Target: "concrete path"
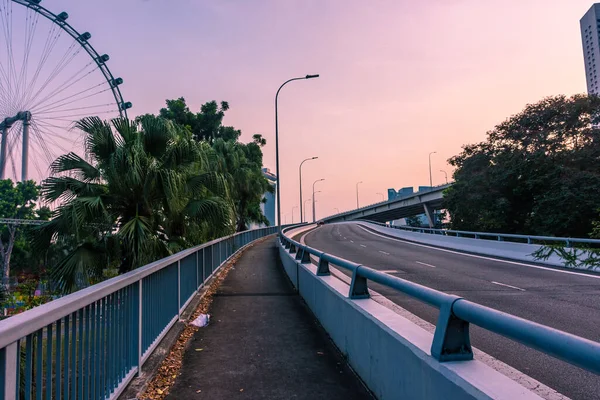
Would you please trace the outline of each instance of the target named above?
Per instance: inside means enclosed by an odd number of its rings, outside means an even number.
[[[210,310],[211,322],[209,326],[198,330],[185,355],[181,374],[167,399],[339,399],[347,400],[372,398],[352,372],[345,365],[344,361],[323,330],[316,322],[285,276],[279,261],[274,237],[246,250],[219,289]]]

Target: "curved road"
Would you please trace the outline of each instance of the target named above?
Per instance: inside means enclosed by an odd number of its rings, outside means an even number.
[[[355,224],[333,224],[321,226],[305,236],[305,244],[323,251],[447,293],[458,295],[475,302],[580,336],[600,342],[600,275],[588,274],[566,274],[559,269],[549,270],[511,264],[501,260],[489,260],[420,245],[384,236]],[[600,376],[573,366],[508,339],[475,326],[471,325],[471,339],[472,345],[565,395],[573,399],[600,399]],[[390,300],[430,323],[437,324],[438,310],[391,289],[379,285],[371,284],[374,289]]]

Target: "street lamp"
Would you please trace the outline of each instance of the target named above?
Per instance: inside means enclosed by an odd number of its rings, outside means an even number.
[[[356,183],[356,194],[357,206],[357,210],[359,207],[359,200],[358,185],[364,182],[361,181]]]
[[[281,234],[281,219],[280,196],[280,181],[279,158],[278,135],[278,96],[281,89],[288,83],[292,81],[306,79],[310,79],[319,77],[319,74],[313,75],[307,75],[303,77],[299,77],[290,79],[284,82],[279,88],[276,93],[275,100],[275,125],[276,157],[276,181],[277,189],[276,187],[277,205],[277,221],[279,232]]]
[[[442,170],[439,170],[444,173],[445,177],[446,184],[448,184],[448,176],[446,171]]]
[[[316,199],[316,195],[317,193],[321,193],[321,191],[317,191],[313,192],[313,223],[315,222],[316,218],[316,204],[317,200]]]
[[[432,154],[436,154],[435,150],[434,152],[429,153],[429,167],[430,183],[430,188],[432,188],[432,181],[431,164],[431,156]]]
[[[314,207],[315,195],[315,184],[318,182],[326,180],[323,178],[324,179],[319,179],[313,182],[313,193],[312,197],[313,201],[313,222],[315,222],[315,211]]]
[[[304,201],[304,209],[306,209],[306,203],[312,200],[312,198],[310,198]],[[306,221],[302,221],[300,222],[304,222]]]
[[[311,157],[313,158],[308,158],[304,160],[300,163],[299,170],[299,174],[300,194],[300,206],[301,204],[300,211],[300,222],[303,222],[303,213],[302,206],[303,202],[302,195],[302,171],[301,173],[302,164],[307,161],[312,160],[318,159],[318,157]]]
[[[382,193],[378,192],[375,194],[381,195],[382,199],[382,203],[384,200],[384,195]]]
[[[292,211],[292,225],[294,222],[294,209],[298,208],[298,206],[293,206]]]
[[[339,213],[339,209],[337,208],[332,208],[337,211],[336,212],[338,215]]]

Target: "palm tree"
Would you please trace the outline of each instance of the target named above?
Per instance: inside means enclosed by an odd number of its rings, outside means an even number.
[[[207,144],[194,141],[189,132],[167,120],[147,115],[133,122],[126,119],[114,119],[110,123],[93,116],[77,122],[76,127],[84,133],[85,159],[74,153],[66,154],[55,160],[51,166],[52,176],[42,183],[42,196],[47,202],[59,201],[61,204],[54,213],[51,221],[39,227],[38,244],[48,245],[55,241],[65,247],[66,254],[53,269],[53,277],[64,291],[70,291],[84,284],[92,283],[101,279],[103,269],[113,266],[124,272],[204,241],[231,232],[232,217],[228,199],[227,185],[222,175],[215,170],[215,154]]]
[[[213,147],[219,155],[219,168],[225,175],[230,183],[229,187],[234,214],[236,231],[239,232],[247,230],[250,223],[268,224],[269,222],[260,209],[263,196],[266,192],[272,192],[273,188],[262,174],[262,153],[259,142],[267,142],[259,135],[254,135],[254,141],[247,144],[219,139],[214,140]]]

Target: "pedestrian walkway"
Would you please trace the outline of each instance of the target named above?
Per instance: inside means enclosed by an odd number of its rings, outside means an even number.
[[[210,310],[211,318],[209,326],[199,329],[192,339],[184,358],[181,373],[167,399],[301,399],[372,399],[355,375],[347,368],[341,356],[295,292],[283,272],[274,238],[269,238],[245,251],[216,293]]]

